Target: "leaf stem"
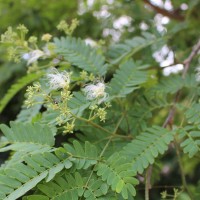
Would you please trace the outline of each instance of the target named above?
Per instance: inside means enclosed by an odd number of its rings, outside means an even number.
[[[101,152],[99,156],[99,158],[101,158],[108,147],[110,142],[111,142],[112,139],[115,135],[116,131],[118,128],[120,124],[124,117],[124,115],[122,115],[122,116],[119,120],[112,134],[112,135],[107,142]],[[89,183],[91,178],[92,178],[92,173],[93,175],[94,171],[96,165],[94,165],[93,170],[92,170],[88,179],[85,185],[84,193],[85,191],[85,190],[87,187]],[[84,117],[83,119],[85,120]]]
[[[77,119],[85,122],[93,126],[94,127],[99,129],[110,134],[112,134],[112,132],[110,132],[110,131],[95,123],[90,120],[80,117],[77,116],[72,113],[70,113],[71,115]]]
[[[147,170],[146,172],[145,181],[145,200],[149,200],[149,189],[151,189],[151,185],[150,181],[153,167],[151,166],[153,165],[150,165]]]
[[[188,188],[184,172],[183,165],[181,159],[180,151],[178,142],[177,141],[175,137],[174,143],[176,151],[178,162],[180,170],[182,183],[185,191],[187,192],[191,199],[193,199],[193,197],[189,190],[189,188]]]

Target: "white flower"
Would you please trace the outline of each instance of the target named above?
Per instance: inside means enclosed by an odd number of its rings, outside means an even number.
[[[183,64],[175,64],[177,65],[172,65],[168,67],[165,67],[163,70],[164,77],[165,76],[169,76],[171,74],[176,74],[183,70],[184,67]]]
[[[30,58],[30,54],[28,53],[26,53],[22,55],[22,58],[25,60],[29,60]]]
[[[23,54],[22,57],[23,59],[28,61],[27,64],[27,65],[31,65],[30,64],[35,62],[36,61],[45,54],[44,53],[44,52],[40,50],[34,50],[28,53]]]
[[[101,82],[96,83],[98,84],[93,84],[85,85],[87,86],[83,89],[84,93],[85,91],[86,97],[88,100],[93,100],[98,99],[98,103],[100,104],[101,103],[107,99],[108,95],[105,91],[106,85],[105,87],[105,83]]]
[[[51,69],[49,74],[47,74],[47,77],[49,81],[50,88],[55,90],[58,89],[64,88],[68,86],[70,82],[70,74],[68,72],[64,71],[60,73],[56,68],[53,68]]]

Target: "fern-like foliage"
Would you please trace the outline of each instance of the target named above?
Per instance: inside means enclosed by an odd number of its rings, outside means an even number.
[[[9,168],[6,170],[2,172],[1,170],[0,175],[0,198],[6,200],[11,200],[19,198],[21,196],[31,189],[36,186],[37,182],[38,183],[47,176],[48,172],[46,171],[45,171],[42,173],[38,174],[31,168],[23,164],[19,164],[14,166],[16,167],[14,168]],[[8,182],[4,180],[8,180],[10,182]]]
[[[103,56],[99,54],[93,49],[89,46],[85,44],[85,42],[80,39],[81,38],[77,39],[72,37],[65,37],[67,38],[62,37],[61,39],[55,39],[56,51],[58,54],[63,56],[65,60],[69,61],[72,64],[82,69],[100,76],[104,75],[106,72],[107,65],[105,65],[105,60]]]
[[[149,33],[144,33],[140,36],[126,41],[122,44],[117,44],[109,48],[105,58],[100,51],[94,49],[86,44],[83,40],[69,36],[54,39],[54,43],[50,45],[48,41],[52,35],[45,34],[42,38],[46,45],[42,52],[38,48],[23,55],[31,69],[43,69],[37,74],[29,74],[21,78],[17,83],[13,85],[5,96],[0,102],[0,113],[4,109],[15,94],[25,86],[38,79],[39,84],[27,90],[27,100],[24,104],[35,104],[26,110],[24,105],[16,120],[8,125],[0,125],[0,130],[3,135],[0,141],[0,153],[8,154],[8,159],[2,162],[0,169],[0,199],[7,200],[21,199],[26,200],[64,200],[69,199],[80,200],[105,200],[140,199],[143,192],[136,194],[140,178],[144,176],[145,182],[141,181],[140,186],[145,188],[145,199],[154,194],[149,192],[149,180],[157,178],[161,169],[149,173],[144,171],[151,165],[157,166],[157,159],[170,149],[170,158],[166,157],[168,161],[174,160],[176,150],[179,160],[175,165],[179,164],[181,169],[181,154],[178,145],[182,147],[184,153],[193,158],[200,150],[200,105],[198,101],[200,93],[199,84],[194,77],[199,75],[199,69],[194,76],[195,57],[198,52],[199,42],[182,64],[186,67],[183,74],[171,75],[167,77],[161,75],[160,69],[156,69],[152,56],[170,35],[163,32],[163,37],[158,37]],[[34,44],[29,40],[23,44],[28,44],[26,49],[16,47],[9,50],[10,55],[15,50],[18,56]],[[190,187],[187,187],[187,171],[183,169],[181,173],[185,193],[190,193]],[[76,19],[71,26],[65,25],[65,32],[72,30],[76,24]],[[164,48],[170,47],[173,42],[173,37]],[[50,73],[47,68],[53,65],[55,69]],[[25,31],[24,27],[20,25],[17,31]],[[88,83],[88,88],[84,88],[84,84],[89,81],[94,83]],[[7,34],[14,38],[15,32],[11,34],[8,30]],[[39,78],[46,72],[46,78]],[[175,140],[177,145],[169,145]],[[164,122],[166,128],[160,127]],[[196,167],[200,163],[195,160]],[[11,72],[3,81],[10,77]],[[174,49],[175,53],[182,55]],[[189,52],[186,48],[184,54]],[[3,34],[3,40],[7,36]],[[133,57],[139,61],[133,61]],[[63,26],[64,22],[57,27]],[[199,188],[195,187],[192,192]],[[144,50],[147,46],[152,46]],[[176,128],[181,123],[181,127]],[[105,82],[101,79],[105,78]],[[153,197],[157,198],[157,194]]]
[[[8,143],[6,145],[10,143],[11,145],[4,148],[15,148],[15,144],[20,143],[18,144],[22,145],[26,143],[30,143],[28,145],[34,144],[37,145],[44,145],[53,146],[54,144],[54,139],[53,135],[55,135],[47,125],[34,124],[25,124],[21,123],[11,122],[10,124],[10,128],[4,124],[0,125],[0,127],[7,140]],[[16,150],[18,150],[17,145],[16,146]],[[2,148],[1,151],[3,151]]]
[[[25,124],[13,122],[10,123],[10,129],[8,126],[4,125],[0,125],[0,128],[5,136],[3,142],[1,143],[2,149],[1,147],[0,152],[3,152],[11,150],[15,152],[12,156],[12,159],[7,162],[7,166],[17,162],[22,162],[24,157],[28,156],[28,155],[50,151],[52,151],[53,146],[55,141],[54,137],[55,133],[55,130],[50,128],[46,125],[34,124]]]
[[[160,82],[159,84],[158,84],[149,91],[149,94],[151,91],[151,95],[156,94],[161,94],[165,93],[166,95],[166,93],[173,94],[179,90],[184,87],[184,82],[180,75],[171,75],[173,76],[163,78]]]
[[[11,200],[16,199],[20,197],[33,188],[46,177],[46,181],[50,181],[54,176],[64,168],[69,168],[73,165],[66,159],[60,158],[52,153],[48,152],[45,153],[41,153],[30,156],[25,157],[24,162],[22,163],[18,163],[11,166],[7,166],[3,168],[0,172],[0,182],[1,196],[6,200]],[[11,180],[6,182],[5,183],[4,179]],[[12,184],[15,183],[17,184]]]
[[[66,161],[69,161],[67,166],[73,170],[67,173],[66,171],[64,176],[59,174],[51,181],[47,183],[40,184],[37,186],[40,192],[37,192],[33,195],[27,197],[27,199],[32,199],[36,198],[47,199],[51,198],[54,199],[68,199],[66,198],[78,199],[79,197],[83,197],[87,200],[104,199],[110,199],[111,195],[107,194],[110,186],[114,193],[115,192],[120,193],[124,199],[128,199],[129,195],[134,197],[136,193],[134,186],[138,184],[138,180],[132,176],[137,175],[131,168],[131,163],[126,163],[123,157],[119,158],[119,155],[116,154],[112,156],[105,162],[105,160],[97,160],[98,156],[97,151],[94,146],[87,142],[85,144],[83,148],[80,143],[76,141],[71,145],[65,145],[64,148],[69,156]],[[37,161],[35,156],[28,159],[31,160],[36,160],[36,162],[41,161],[41,156]],[[93,171],[87,167],[95,166],[94,171]],[[87,173],[82,170],[82,169],[91,170]],[[51,180],[52,176],[48,175],[51,177],[46,179],[46,181]],[[78,172],[72,172],[75,170],[78,170]],[[75,175],[70,175],[70,172],[71,172]],[[69,163],[73,163],[72,167]],[[57,173],[60,171],[58,169]]]
[[[87,178],[86,176],[85,178],[83,173],[81,174],[77,172],[73,175],[68,174],[70,173],[64,173],[63,175],[59,175],[52,181],[48,183],[39,184],[38,187],[39,191],[43,194],[37,194],[28,196],[24,199],[31,200],[33,200],[37,198],[38,200],[43,199],[56,199],[54,200],[71,199],[77,200],[81,197],[85,197],[83,198],[87,200],[106,199],[103,197],[107,192],[108,188],[106,184],[101,180],[96,180],[96,177],[92,177],[89,182],[88,184],[87,182]]]
[[[86,108],[88,108],[90,104],[86,98],[83,94],[84,93],[78,92],[74,92],[73,94],[73,98],[69,100],[71,101],[68,102],[68,105],[72,113],[78,116],[81,116]]]
[[[107,161],[106,163],[98,163],[98,164],[95,168],[96,172],[97,170],[97,175],[102,177],[102,180],[107,182],[107,184],[111,186],[112,190],[118,193],[121,193],[124,199],[128,199],[129,194],[131,194],[131,196],[135,196],[136,192],[134,186],[138,184],[138,180],[133,177],[137,174],[131,168],[131,164],[125,162],[125,159],[118,154],[113,154]]]
[[[22,106],[21,110],[17,116],[17,119],[14,121],[21,122],[32,122],[33,118],[37,116],[38,113],[39,115],[39,112],[42,106],[40,103],[35,103],[34,105],[28,108],[27,107],[26,105],[22,105]],[[37,102],[42,102],[45,100],[41,97],[36,98],[37,100]]]
[[[185,79],[182,78],[181,75],[177,74],[179,75],[171,75],[170,77],[166,77],[162,78],[160,82],[155,86],[150,89],[149,92],[149,96],[153,96],[157,94],[161,95],[162,94],[173,94],[177,92],[179,90],[183,89],[184,87],[187,88],[191,88],[189,89],[195,88],[195,90],[198,86],[198,84],[195,80],[195,76],[194,74],[190,75],[187,75]]]
[[[199,125],[198,127],[191,126],[187,125],[189,126],[183,127],[185,128],[181,130],[179,134],[180,134],[180,138],[184,138],[184,139],[181,144],[181,146],[183,149],[184,153],[188,153],[188,154],[190,158],[192,157],[200,151],[200,129]]]
[[[39,112],[41,108],[41,107],[42,106],[37,104],[33,106],[29,108],[28,108],[25,106],[23,106],[21,111],[20,112],[17,116],[17,117],[16,121],[19,122],[32,122],[32,120]]]
[[[137,172],[142,173],[149,165],[154,163],[154,159],[160,154],[164,154],[164,153],[168,148],[169,143],[174,140],[173,139],[173,135],[176,133],[173,131],[169,131],[163,128],[158,126],[153,126],[155,127],[149,128],[143,133],[142,133],[134,139],[131,143],[124,147],[124,148],[120,155],[122,156],[126,156],[130,161],[130,157],[132,161],[132,167],[135,172]]]
[[[28,152],[33,151],[33,149],[48,147],[52,147],[53,146],[55,141],[54,138],[55,133],[46,125],[34,124],[25,124],[21,123],[11,122],[10,124],[10,128],[4,124],[0,125],[0,127],[2,131],[6,138],[6,141],[4,145],[10,145],[0,149],[1,152],[11,150],[18,151],[22,150]]]
[[[156,38],[155,35],[153,35],[147,32],[144,32],[142,36],[138,36],[131,39],[125,40],[125,42],[120,44],[116,44],[110,47],[109,55],[112,59],[111,63],[114,64],[120,63],[123,59],[125,60],[131,58],[131,56],[132,56],[139,51],[151,45],[151,44],[155,44],[155,43],[160,41],[161,39],[160,37]]]
[[[188,153],[189,157],[192,157],[200,151],[200,112],[200,104],[194,104],[190,109],[186,111],[185,115],[187,120],[189,124],[179,131],[180,137],[183,141],[182,140],[181,146],[183,149],[184,153]]]
[[[29,74],[25,76],[20,79],[14,84],[11,87],[8,91],[7,93],[0,102],[0,114],[6,106],[13,97],[23,88],[34,81],[41,77],[43,75],[40,73],[36,74]]]
[[[185,113],[186,118],[189,124],[193,124],[197,125],[200,124],[200,104],[195,103],[195,104],[192,105]]]
[[[73,162],[75,165],[77,170],[78,169],[86,169],[92,165],[96,164],[99,158],[98,157],[98,151],[96,147],[97,146],[92,145],[88,142],[85,142],[84,148],[79,142],[75,140],[73,143],[73,146],[68,144],[64,144],[64,148],[69,155],[69,160]]]
[[[98,161],[98,156],[97,152],[96,147],[91,144],[86,142],[83,148],[80,143],[74,140],[73,145],[65,145],[64,148],[54,150],[54,153],[47,150],[42,152],[42,149],[36,153],[25,156],[21,158],[21,162],[16,162],[9,165],[5,165],[1,167],[0,172],[0,197],[7,200],[15,199],[20,197],[33,188],[40,182],[45,178],[45,182],[51,181],[57,173],[64,169],[68,169],[72,167],[75,169],[86,169],[91,166],[96,164]],[[36,136],[30,139],[29,141],[47,144],[46,139],[52,146],[52,142],[47,138],[49,137],[45,132],[47,131],[47,127],[42,129],[43,126],[39,125],[35,125],[34,131],[37,131]],[[3,126],[3,130],[8,138],[12,138],[9,140],[20,140],[16,137],[12,137],[13,133],[12,130],[5,126]],[[26,151],[28,148],[21,145],[21,149],[12,147],[15,151]],[[14,131],[18,135],[18,131],[23,131],[22,127]],[[7,148],[5,147],[4,151],[12,149],[12,148]],[[30,125],[28,126],[24,127],[25,128],[30,130]],[[22,140],[26,141],[27,138],[24,136]],[[35,137],[40,134],[41,139]],[[45,134],[42,137],[41,131]],[[30,133],[34,134],[33,129]],[[45,136],[47,137],[45,140]]]
[[[77,199],[81,196],[83,195],[84,189],[85,180],[83,180],[83,178],[79,173],[75,173],[75,174],[74,178],[73,176],[69,174],[65,174],[64,176],[59,176],[57,177],[52,181],[48,183],[40,184],[38,185],[38,189],[45,195],[44,197],[48,199],[71,199]],[[34,197],[30,197],[27,199],[31,199]]]
[[[167,101],[166,95],[162,95],[157,97],[153,97],[146,94],[144,96],[140,96],[136,94],[137,97],[133,99],[134,103],[132,103],[133,107],[129,108],[128,106],[127,111],[125,111],[126,114],[124,119],[120,125],[120,128],[127,133],[130,133],[135,136],[146,130],[147,127],[150,126],[148,122],[150,121],[153,116],[154,112],[158,112],[164,108],[167,108],[173,105]],[[118,110],[119,114],[124,111]],[[115,113],[117,112],[116,110]]]
[[[147,80],[147,73],[144,71],[138,69],[143,67],[145,66],[142,66],[138,63],[131,60],[130,60],[125,63],[121,65],[114,75],[114,77],[112,78],[108,88],[109,93],[111,97],[124,97],[128,94],[132,92],[134,90],[140,87],[139,85],[143,83]]]

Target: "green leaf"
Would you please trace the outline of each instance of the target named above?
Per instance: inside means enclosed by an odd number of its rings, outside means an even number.
[[[124,181],[122,180],[120,180],[117,185],[116,188],[116,192],[119,193],[121,192],[124,186]]]
[[[114,75],[114,77],[112,78],[110,83],[108,87],[108,92],[110,96],[110,98],[119,97],[125,97],[126,95],[139,88],[141,84],[145,82],[147,79],[147,72],[138,69],[143,67],[138,63],[131,60],[121,65]]]
[[[56,47],[56,51],[58,54],[63,56],[65,60],[70,62],[71,64],[75,65],[80,68],[89,72],[91,72],[95,74],[95,75],[99,75],[101,76],[105,74],[107,69],[107,65],[104,64],[105,60],[103,56],[99,54],[93,49],[89,46],[85,44],[85,42],[80,39],[81,38],[77,39],[72,37],[61,37],[61,39],[55,38],[54,42],[55,42]]]
[[[86,169],[90,167],[91,165],[95,165],[97,163],[98,159],[98,152],[96,146],[93,145],[88,142],[85,142],[85,146],[83,147],[77,140],[73,141],[73,145],[68,144],[64,144],[64,147],[66,151],[67,151],[71,158],[71,159],[69,158],[70,161],[74,163],[77,169]]]
[[[138,136],[130,143],[126,145],[120,155],[127,158],[129,161],[131,157],[132,163],[132,169],[133,169],[135,173],[143,173],[144,169],[148,167],[149,165],[154,163],[154,159],[160,154],[164,154],[164,153],[168,148],[169,143],[173,140],[175,132],[173,131],[169,131],[161,127],[157,126],[153,126],[152,128],[149,128]]]
[[[200,104],[193,104],[185,113],[185,115],[189,124],[199,124],[200,126]]]
[[[26,196],[26,200],[49,200],[49,198],[43,195],[31,195],[27,197]]]
[[[6,95],[1,99],[0,104],[0,113],[1,113],[12,98],[22,89],[29,84],[36,80],[42,76],[42,73],[37,73],[39,74],[29,74],[25,76],[20,79],[14,84],[11,87],[8,91]]]
[[[97,171],[97,174],[99,177],[100,175],[102,180],[107,182],[107,184],[111,186],[112,190],[118,193],[122,193],[122,197],[123,195],[124,199],[128,199],[128,192],[127,188],[130,187],[127,185],[131,184],[133,187],[138,184],[138,180],[135,178],[133,177],[137,174],[131,169],[132,167],[133,166],[129,163],[127,163],[125,158],[121,156],[117,153],[116,153],[112,155],[111,155],[106,162],[99,162],[95,167],[95,171]],[[125,192],[126,190],[127,192],[127,193]]]
[[[20,187],[18,188],[14,191],[8,195],[7,196],[4,200],[11,200],[16,199],[20,197],[28,191],[37,185],[37,183],[38,183],[46,177],[48,173],[46,170],[45,172],[44,172],[37,176],[32,179],[24,184]]]
[[[112,46],[111,46],[109,54],[114,59],[110,62],[113,64],[117,64],[123,61],[123,60],[127,60],[131,58],[134,54],[143,49],[155,43],[163,40],[163,37],[157,38],[156,39],[155,35],[145,32],[143,33],[143,37],[139,36],[137,36],[132,39],[125,40],[125,42],[121,44],[116,44]]]
[[[82,196],[83,192],[83,188],[85,183],[80,175],[77,174],[79,173],[75,173],[75,176],[73,176],[69,174],[65,174],[61,177],[62,176],[58,176],[52,181],[47,183],[41,184],[38,185],[38,189],[49,198],[58,200],[65,199],[78,199],[79,196]],[[78,180],[77,178],[78,176]],[[81,182],[80,180],[81,178]]]
[[[195,155],[200,151],[200,124],[198,127],[192,126],[187,126],[180,130],[179,134],[179,138],[181,139],[185,139],[181,142],[180,146],[183,148],[184,153],[188,153],[190,158],[191,158]]]
[[[60,163],[54,167],[52,167],[49,171],[48,178],[47,176],[46,182],[48,182],[53,179],[56,174],[62,170],[65,166],[63,163]],[[72,165],[69,167],[70,168]]]
[[[28,123],[26,124],[18,122],[11,122],[10,125],[10,129],[7,125],[1,124],[0,127],[7,140],[5,144],[3,145],[10,145],[3,148],[0,148],[0,152],[11,150],[17,151],[32,152],[35,150],[49,149],[53,146],[55,141],[54,136],[55,134],[49,126],[37,124],[38,123],[32,124]]]
[[[66,155],[61,159],[57,157],[54,153],[46,152],[44,153],[40,153],[32,155],[25,157],[23,163],[18,163],[7,165],[1,168],[0,175],[0,187],[2,194],[8,196],[4,199],[8,200],[15,199],[15,197],[18,198],[22,196],[27,192],[33,188],[40,182],[46,178],[46,181],[49,182],[64,168],[65,164],[64,164],[67,159],[68,161],[68,157]],[[2,187],[1,183],[3,183]]]
[[[195,103],[185,112],[185,116],[187,120],[188,124],[186,126],[179,130],[179,138],[182,140],[180,145],[183,149],[184,153],[188,153],[188,154],[190,158],[197,154],[200,150],[200,119],[199,121],[200,115],[200,105],[199,103]]]

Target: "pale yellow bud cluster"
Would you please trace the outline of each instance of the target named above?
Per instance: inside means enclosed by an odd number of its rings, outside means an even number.
[[[69,123],[67,122],[65,127],[64,125],[64,129],[63,133],[66,133],[64,134],[69,133],[73,133],[74,127],[75,126],[74,121],[71,123]]]
[[[31,43],[36,43],[38,39],[36,38],[38,37],[32,36],[31,36],[28,41]]]
[[[43,41],[49,42],[51,40],[52,36],[53,35],[47,33],[43,35],[41,39]]]
[[[90,81],[94,81],[95,79],[95,77],[93,73],[88,74],[88,72],[87,72],[83,70],[83,71],[80,72],[80,76],[81,80]]]
[[[97,111],[97,115],[100,119],[100,121],[105,122],[107,111],[106,113],[105,108],[99,108]]]
[[[61,31],[64,31],[66,35],[72,35],[72,34],[76,28],[79,24],[79,21],[77,19],[73,19],[71,25],[69,25],[66,21],[62,20],[57,26],[57,29]]]
[[[18,30],[23,33],[25,34],[29,33],[28,32],[27,26],[26,28],[23,24],[19,24],[21,25],[18,25],[17,30]]]
[[[25,101],[25,105],[28,107],[30,107],[34,105],[35,101],[34,100],[36,99],[34,99],[38,94],[41,90],[41,86],[40,83],[36,82],[38,83],[34,83],[33,86],[28,86],[26,92],[27,99]]]

